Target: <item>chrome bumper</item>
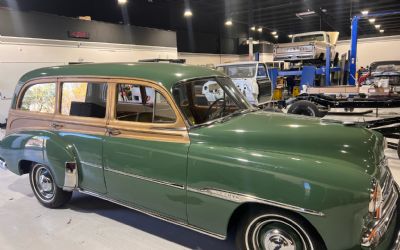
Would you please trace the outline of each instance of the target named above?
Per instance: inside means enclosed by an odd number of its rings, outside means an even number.
[[[308,60],[317,59],[316,55],[312,52],[308,53],[298,53],[294,54],[290,53],[284,54],[275,54],[274,56],[274,60],[277,61],[289,61],[304,60]]]
[[[400,250],[400,230],[397,235],[396,241],[395,241],[393,246],[392,249],[393,250]]]
[[[364,248],[373,248],[377,247],[379,250],[379,245],[389,237],[393,240],[395,232],[390,232],[390,236],[387,235],[390,227],[394,224],[396,234],[399,230],[400,223],[398,222],[400,214],[399,205],[399,190],[398,186],[393,178],[389,168],[386,168],[386,171],[383,171],[382,186],[383,203],[383,207],[381,212],[382,216],[378,219],[372,218],[369,216],[366,217],[367,224],[365,225],[361,242],[361,246]]]

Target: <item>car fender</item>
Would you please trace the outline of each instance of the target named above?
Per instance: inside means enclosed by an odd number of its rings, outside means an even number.
[[[25,173],[21,167],[21,161],[29,161],[46,165],[50,168],[54,176],[56,185],[64,188],[66,168],[67,163],[76,163],[77,161],[74,146],[65,142],[64,140],[54,133],[50,131],[19,131],[8,135],[1,141],[0,150],[0,156],[6,163],[9,170],[14,173],[20,175]]]

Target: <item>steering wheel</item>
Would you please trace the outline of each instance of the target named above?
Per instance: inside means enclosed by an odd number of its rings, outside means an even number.
[[[223,116],[222,115],[225,110],[226,106],[226,102],[225,98],[219,98],[212,103],[207,110],[205,115],[205,119],[203,120],[207,120],[207,118],[212,118],[212,119],[219,116]],[[211,113],[213,107],[220,101],[223,101],[223,105],[221,111],[217,113],[219,114],[217,115],[213,115],[218,112],[215,112]]]

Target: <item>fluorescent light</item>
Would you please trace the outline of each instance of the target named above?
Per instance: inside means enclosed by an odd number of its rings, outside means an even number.
[[[279,36],[278,35],[274,35],[274,38],[277,39],[278,39]]]
[[[376,30],[377,29],[380,29],[381,25],[375,25]]]
[[[294,36],[291,34],[289,34],[288,37],[291,38]]]
[[[128,0],[118,0],[118,4],[120,5],[124,5],[127,4]]]
[[[252,31],[255,31],[256,29],[255,25],[254,27],[253,25],[251,28]]]
[[[301,19],[303,19],[303,17],[305,17],[312,16],[316,14],[316,12],[312,10],[308,10],[305,12],[296,13],[296,16]]]
[[[192,17],[193,13],[192,12],[190,9],[188,9],[184,11],[184,17]]]
[[[377,19],[372,18],[370,19],[369,20],[370,23],[374,23],[376,20]]]
[[[363,10],[362,9],[361,14],[365,16],[366,15],[368,15],[369,11],[367,10]]]
[[[384,33],[384,29],[382,29],[378,31],[381,33]]]
[[[272,31],[271,33],[272,35],[276,35],[277,33],[277,31]]]
[[[260,27],[256,30],[261,33],[263,31],[262,27]]]
[[[228,19],[227,21],[226,19],[225,25],[228,26],[232,26],[233,23],[232,20]]]

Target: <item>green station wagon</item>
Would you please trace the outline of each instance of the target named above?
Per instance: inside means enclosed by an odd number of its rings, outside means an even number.
[[[250,105],[228,77],[215,70],[184,65],[157,63],[116,63],[112,64],[90,64],[43,68],[28,73],[22,77],[17,86],[8,119],[6,136],[1,142],[0,158],[12,172],[20,175],[29,173],[32,189],[39,202],[50,208],[61,207],[71,198],[72,190],[96,196],[220,239],[234,238],[238,249],[399,249],[399,190],[390,172],[384,155],[385,141],[381,135],[366,129],[312,118],[262,111]]]

